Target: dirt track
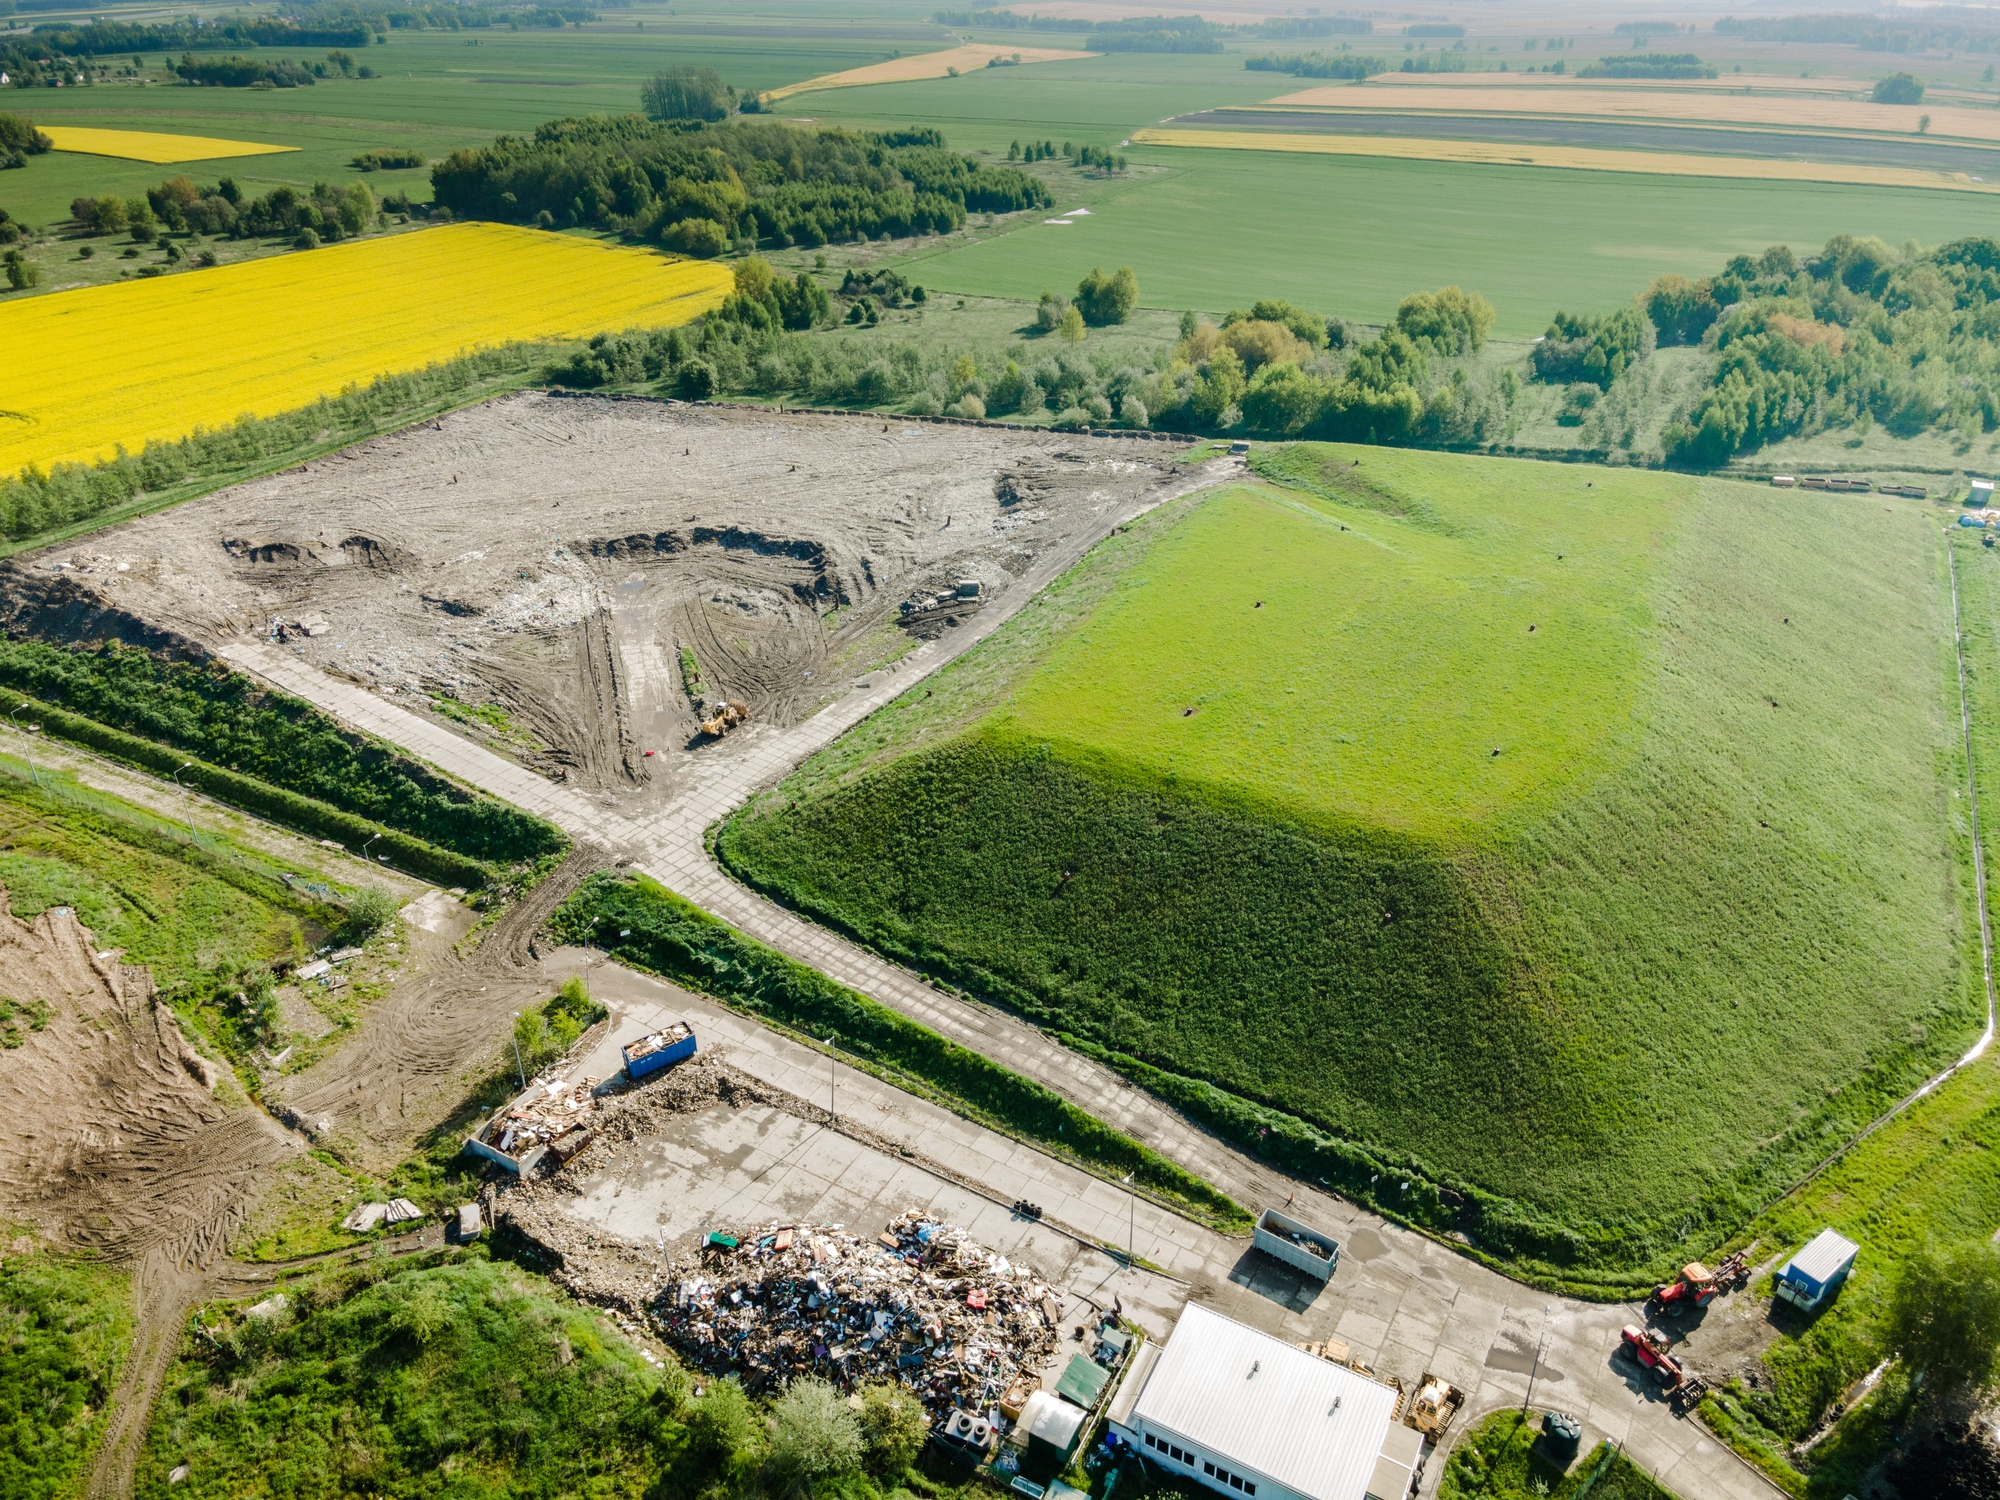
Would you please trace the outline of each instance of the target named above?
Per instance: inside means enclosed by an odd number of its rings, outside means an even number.
[[[701,699],[742,699],[758,723],[789,726],[840,694],[851,680],[907,646],[897,608],[912,591],[976,578],[989,599],[1004,594],[1041,554],[1089,530],[1095,517],[1154,483],[1172,462],[1157,445],[988,428],[527,394],[490,403],[108,531],[5,569],[15,622],[44,635],[90,635],[99,601],[202,645],[278,631],[288,653],[430,713],[436,695],[500,709],[511,723],[453,725],[533,768],[587,790],[651,785],[697,736],[699,720],[681,670],[684,649],[699,663]]]

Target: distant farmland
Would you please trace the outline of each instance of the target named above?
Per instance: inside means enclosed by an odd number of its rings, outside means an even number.
[[[1479,1196],[1478,1236],[1512,1258],[1578,1280],[1664,1263],[1702,1224],[1732,1222],[1974,1027],[1976,956],[1949,819],[1934,528],[1916,511],[1680,477],[1419,454],[1300,447],[1264,467],[1279,485],[1239,486],[1117,538],[933,689],[858,728],[722,833],[729,864],[779,898],[1055,1028],[1302,1116],[1420,1182]],[[1364,1172],[1356,1187],[1394,1212]]]

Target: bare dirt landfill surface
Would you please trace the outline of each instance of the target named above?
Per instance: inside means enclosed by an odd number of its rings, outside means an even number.
[[[49,605],[77,604],[63,577],[122,611],[208,646],[243,634],[275,638],[304,662],[394,695],[406,707],[434,712],[439,697],[501,712],[486,723],[457,714],[455,727],[545,773],[587,790],[647,786],[667,771],[668,753],[699,743],[703,710],[738,699],[755,722],[787,727],[843,693],[854,678],[1003,598],[1042,553],[1088,533],[1104,516],[1156,484],[1173,465],[1162,447],[1063,434],[874,418],[531,394],[492,402],[122,526],[34,559],[22,591]],[[901,625],[902,603],[967,581],[979,584],[978,600]]]

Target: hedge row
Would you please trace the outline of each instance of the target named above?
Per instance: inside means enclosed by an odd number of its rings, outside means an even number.
[[[1122,1053],[1064,1033],[1064,1044],[1130,1079],[1243,1150],[1319,1182],[1392,1221],[1458,1241],[1484,1261],[1572,1295],[1619,1301],[1653,1282],[1626,1271],[1597,1280],[1584,1267],[1613,1258],[1602,1253],[1609,1247],[1581,1237],[1567,1226],[1524,1216],[1515,1203],[1464,1184],[1443,1186],[1417,1164],[1327,1134],[1290,1115],[1249,1101],[1207,1082],[1164,1071]],[[1622,1242],[1623,1230],[1611,1229],[1606,1234]]]
[[[1215,1187],[1087,1114],[1045,1087],[1029,1080],[736,931],[649,879],[623,879],[600,873],[586,882],[552,917],[549,928],[561,940],[593,944],[640,966],[776,1022],[819,1037],[836,1032],[841,1049],[915,1076],[1029,1137],[1068,1154],[1135,1175],[1141,1185],[1226,1227],[1246,1231],[1250,1214]]]
[[[495,875],[492,867],[323,803],[274,786],[255,778],[188,758],[182,753],[29,698],[42,732],[169,776],[179,772],[178,783],[247,811],[319,837],[337,840],[357,850],[366,843],[371,854],[385,854],[399,868],[446,886],[480,887]]]
[[[115,640],[90,649],[16,637],[0,639],[0,683],[125,733],[166,746],[422,841],[493,865],[511,865],[565,848],[568,840],[553,825],[509,804],[471,792],[390,744],[346,730],[332,717],[301,699],[264,687],[212,660],[175,661]]]

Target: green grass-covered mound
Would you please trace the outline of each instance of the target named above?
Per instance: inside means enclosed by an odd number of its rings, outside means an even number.
[[[1111,540],[980,650],[853,732],[724,829],[719,846],[733,869],[790,904],[1073,1036],[1227,1133],[1405,1216],[1577,1282],[1663,1265],[1703,1225],[1737,1220],[1955,1045],[1977,1018],[1975,934],[1963,918],[1953,794],[1956,707],[1935,519],[1924,508],[1656,474],[1434,455],[1300,447],[1263,466],[1267,479],[1160,512]]]

